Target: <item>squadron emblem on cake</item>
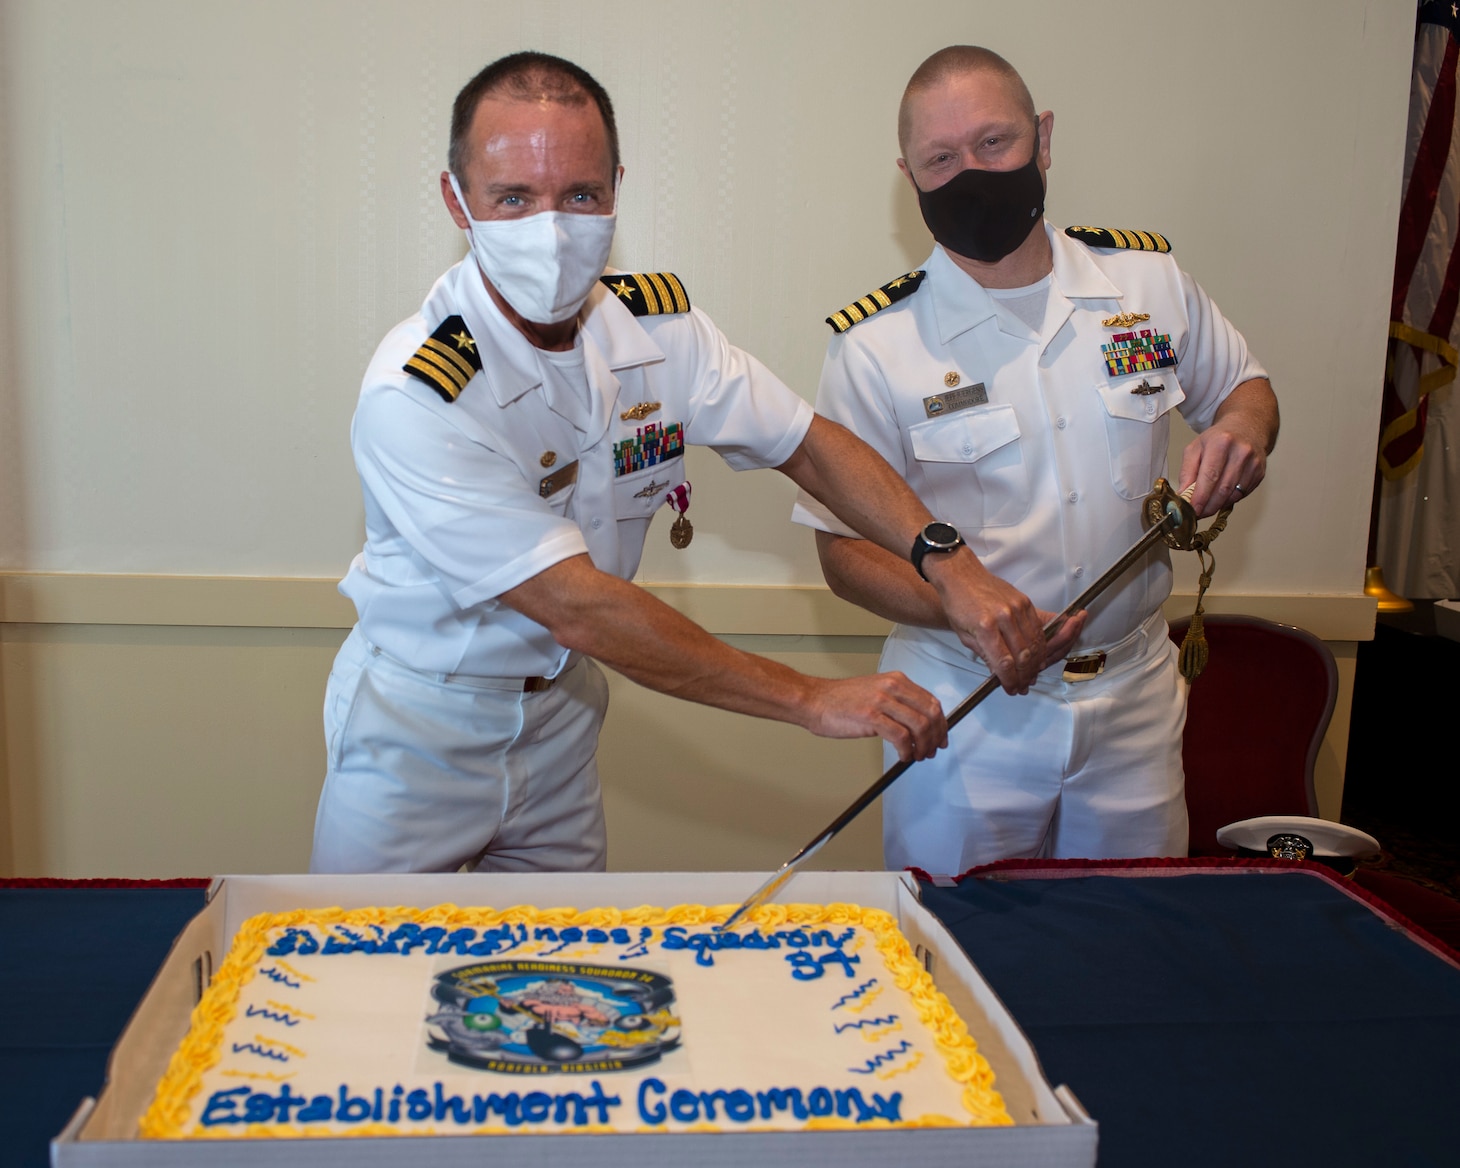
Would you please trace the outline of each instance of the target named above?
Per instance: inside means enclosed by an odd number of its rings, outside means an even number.
[[[671,978],[646,970],[533,960],[509,960],[471,964],[437,974],[431,995],[440,1008],[427,1018],[427,1045],[455,1063],[495,1072],[537,1074],[547,1071],[594,1074],[647,1066],[680,1043],[680,1022],[673,1012],[674,996]]]

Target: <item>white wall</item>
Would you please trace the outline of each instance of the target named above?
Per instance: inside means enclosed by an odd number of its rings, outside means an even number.
[[[464,250],[436,195],[453,94],[488,59],[525,47],[566,54],[600,77],[618,104],[627,170],[615,264],[676,271],[725,330],[811,397],[833,309],[923,260],[930,243],[894,164],[896,98],[915,64],[945,43],[983,42],[1013,60],[1056,121],[1049,207],[1052,220],[1161,230],[1273,372],[1285,425],[1267,486],[1239,512],[1219,546],[1215,607],[1306,623],[1339,645],[1347,673],[1321,776],[1325,814],[1337,814],[1353,643],[1372,627],[1361,586],[1406,109],[1413,6],[1408,0],[1131,0],[1116,7],[1066,0],[1024,5],[965,0],[716,3],[435,0],[0,0],[0,875],[141,875],[301,868],[323,763],[317,716],[328,659],[349,616],[323,578],[338,578],[361,542],[361,506],[346,437],[359,377],[375,344]],[[618,685],[602,754],[614,866],[747,867],[777,863],[876,774],[875,743],[826,744],[789,729],[689,708]],[[662,590],[716,631],[826,674],[871,668],[871,622],[801,588],[821,583],[807,534],[786,522],[791,492],[775,474],[732,476],[712,455],[690,452],[697,540],[681,554],[655,529],[641,577],[712,588]],[[866,822],[830,862],[876,864],[875,820]],[[1194,583],[1192,557],[1178,557],[1178,589]]]
[[[463,251],[436,193],[453,93],[487,59],[529,45],[568,55],[602,78],[619,105],[627,172],[616,264],[675,270],[726,330],[810,396],[834,308],[923,259],[930,244],[894,165],[896,100],[907,74],[930,51],[956,40],[993,45],[1024,71],[1039,104],[1057,113],[1049,213],[1055,221],[1158,228],[1244,331],[1275,377],[1286,421],[1271,480],[1224,540],[1221,588],[1256,593],[1355,593],[1360,584],[1405,112],[1412,4],[1358,0],[1082,3],[750,3],[271,0],[7,0],[2,10],[11,353],[2,375],[0,569],[246,575],[339,575],[358,546],[362,520],[345,435],[361,370],[379,336],[418,305],[432,278]],[[789,493],[770,475],[734,483],[711,455],[693,460],[700,539],[682,556],[654,539],[643,575],[665,581],[818,583],[808,538],[781,521]]]

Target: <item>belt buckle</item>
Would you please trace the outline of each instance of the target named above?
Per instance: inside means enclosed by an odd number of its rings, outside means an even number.
[[[530,694],[544,692],[552,688],[557,679],[537,676],[524,679],[522,692]]]
[[[1078,655],[1067,659],[1064,665],[1062,680],[1066,682],[1083,682],[1091,680],[1103,673],[1106,663],[1107,654],[1103,651]]]

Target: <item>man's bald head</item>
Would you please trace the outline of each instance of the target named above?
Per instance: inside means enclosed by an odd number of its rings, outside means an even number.
[[[1003,57],[988,49],[979,46],[955,45],[940,50],[929,57],[915,70],[906,87],[899,107],[898,134],[900,151],[906,156],[910,136],[913,104],[918,96],[939,87],[956,78],[973,74],[990,74],[1004,81],[1027,112],[1031,121],[1035,119],[1035,107],[1028,89],[1019,73]]]

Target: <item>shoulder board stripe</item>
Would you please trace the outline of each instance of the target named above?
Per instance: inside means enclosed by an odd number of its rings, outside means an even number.
[[[428,339],[422,346],[422,350],[429,350],[431,357],[446,368],[457,370],[469,379],[475,372],[471,365],[460,356],[455,350],[443,345],[433,337]]]
[[[404,372],[426,383],[448,403],[454,402],[481,367],[481,359],[473,339],[461,315],[452,315],[444,320],[402,367]]]
[[[1072,226],[1065,229],[1065,234],[1093,247],[1098,247],[1168,253],[1172,250],[1169,241],[1159,233],[1132,229],[1103,228],[1090,226]]]
[[[925,275],[921,269],[902,276],[865,295],[825,319],[835,333],[844,333],[859,322],[910,295],[919,286]]]
[[[643,316],[687,313],[691,306],[687,293],[677,276],[668,272],[607,275],[600,277],[600,281],[636,316]]]
[[[427,383],[447,402],[454,402],[464,387],[454,379],[436,366],[429,364],[418,356],[412,356],[403,367],[404,371]]]

